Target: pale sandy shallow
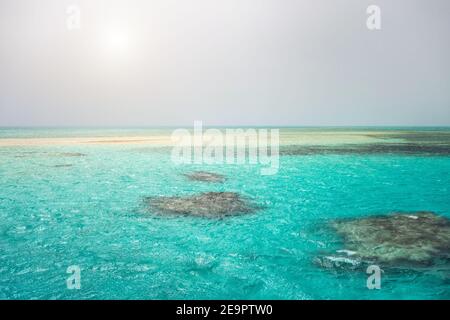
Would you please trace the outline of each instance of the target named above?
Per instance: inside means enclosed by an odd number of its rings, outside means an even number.
[[[131,136],[85,137],[55,138],[10,138],[0,139],[0,147],[25,146],[38,146],[57,145],[61,146],[68,145],[100,145],[123,144],[136,144],[160,146],[172,146],[177,143],[172,140],[170,134],[166,135]],[[299,132],[288,130],[280,132],[280,145],[323,145],[346,144],[358,144],[380,142],[388,142],[382,137],[386,132],[374,131],[337,131],[315,132]],[[395,134],[402,134],[402,131],[396,131]]]
[[[0,139],[0,147],[11,146],[35,146],[58,145],[83,145],[118,144],[140,144],[163,145],[171,145],[171,141],[170,136],[154,136],[130,137],[93,137],[49,138],[21,138],[17,139],[13,138],[9,139]]]

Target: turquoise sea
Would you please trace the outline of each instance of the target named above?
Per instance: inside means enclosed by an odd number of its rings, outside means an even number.
[[[261,176],[259,165],[176,165],[170,160],[171,147],[131,143],[0,146],[0,299],[450,299],[450,276],[448,270],[431,267],[419,270],[413,268],[383,269],[381,290],[369,290],[366,285],[367,275],[364,271],[321,268],[313,259],[325,252],[337,252],[343,240],[326,226],[335,219],[426,210],[450,218],[450,128],[424,129],[363,128],[333,129],[338,132],[354,132],[357,143],[351,144],[352,136],[334,141],[313,138],[332,129],[286,128],[281,130],[289,135],[289,145],[281,149],[279,173],[272,176]],[[250,214],[220,219],[155,214],[146,208],[145,197],[185,196],[212,191],[237,192],[261,208]],[[167,133],[170,129],[0,129],[0,139],[27,138],[137,136]],[[187,180],[183,173],[202,170],[223,174],[227,179],[223,184]],[[66,289],[67,267],[77,265],[81,270],[81,288],[77,290]],[[296,144],[296,134],[300,141],[306,132],[310,138],[306,144]]]

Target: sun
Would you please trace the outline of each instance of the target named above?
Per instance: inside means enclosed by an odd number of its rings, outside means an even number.
[[[107,35],[106,43],[107,47],[108,50],[113,53],[126,53],[130,48],[130,40],[128,35],[125,31],[121,30],[110,30]]]
[[[133,47],[132,34],[128,28],[125,27],[109,26],[103,29],[101,33],[100,39],[101,47],[103,52],[102,56],[107,59],[118,60],[126,60],[130,59],[133,53]]]

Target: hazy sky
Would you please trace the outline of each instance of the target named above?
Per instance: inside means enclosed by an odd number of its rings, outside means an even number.
[[[205,125],[450,125],[450,0],[141,0],[0,0],[0,126],[37,125],[73,126],[192,125],[194,120],[202,120]],[[371,31],[366,27],[366,9],[371,3],[381,7],[381,30]],[[77,5],[81,11],[80,29],[67,29],[68,5]]]

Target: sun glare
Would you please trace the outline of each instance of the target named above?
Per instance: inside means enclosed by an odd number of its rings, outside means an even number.
[[[109,59],[118,60],[116,59],[122,60],[126,59],[127,60],[131,57],[132,51],[132,47],[131,34],[127,28],[121,27],[107,27],[102,31],[100,42],[101,40],[103,51],[103,57]]]
[[[123,31],[111,30],[110,32],[109,30],[107,37],[107,41],[108,49],[112,52],[118,52],[123,53],[129,50],[129,38],[127,34]]]

